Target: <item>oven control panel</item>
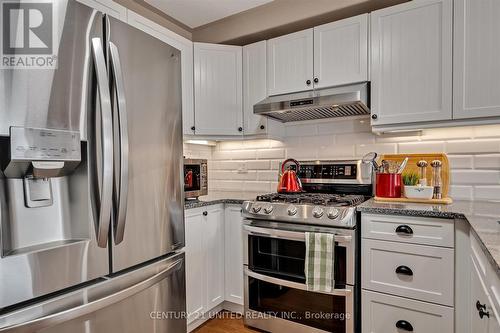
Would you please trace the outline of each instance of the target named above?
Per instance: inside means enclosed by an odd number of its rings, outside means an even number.
[[[303,183],[318,184],[341,184],[368,185],[372,184],[372,168],[370,164],[366,164],[359,160],[345,160],[343,161],[299,161],[300,167],[297,174]],[[294,164],[289,167],[295,168]]]

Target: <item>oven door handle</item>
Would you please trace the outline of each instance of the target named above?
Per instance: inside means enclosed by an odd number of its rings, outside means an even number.
[[[257,227],[248,225],[243,225],[243,229],[251,235],[268,237],[275,238],[279,238],[283,239],[301,241],[305,241],[305,232],[297,232],[285,230],[274,229]],[[352,236],[348,235],[340,235],[334,234],[334,238],[335,242],[342,243],[348,243],[352,241]]]
[[[285,280],[261,274],[254,272],[247,268],[245,268],[244,271],[247,276],[266,282],[283,286],[301,290],[308,291],[306,284],[299,283]],[[312,292],[325,294],[329,295],[340,296],[348,296],[352,293],[352,289],[348,286],[344,289],[335,289],[331,292],[315,291],[310,291]]]

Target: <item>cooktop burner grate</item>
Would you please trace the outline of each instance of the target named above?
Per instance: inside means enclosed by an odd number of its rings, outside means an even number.
[[[279,202],[283,203],[306,204],[325,206],[355,206],[360,204],[365,201],[365,197],[361,195],[343,195],[335,194],[313,193],[292,193],[288,194],[280,193],[271,193],[268,194],[257,196],[256,201],[265,202]]]

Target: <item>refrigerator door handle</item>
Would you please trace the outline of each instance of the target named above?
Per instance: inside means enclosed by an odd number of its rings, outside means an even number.
[[[97,233],[97,243],[99,247],[106,248],[110,223],[112,206],[113,176],[113,132],[111,108],[111,101],[109,89],[109,83],[101,38],[92,38],[92,51],[97,81],[97,85],[101,111],[101,126],[102,138],[101,142],[102,156],[102,174],[101,181],[99,185],[100,199],[100,205],[98,214]]]
[[[138,293],[147,289],[162,281],[174,272],[184,262],[184,258],[180,258],[173,262],[160,272],[138,283],[115,293],[76,307],[72,307],[62,311],[37,318],[28,319],[24,316],[20,316],[23,321],[22,323],[14,324],[0,328],[0,333],[26,333],[37,332],[80,317],[93,313],[111,305],[115,304],[133,296]],[[35,315],[41,313],[38,311],[32,311]]]
[[[110,57],[111,63],[111,68],[116,96],[116,103],[115,107],[116,111],[115,116],[118,122],[119,126],[118,130],[119,134],[119,144],[120,150],[119,154],[115,154],[115,186],[117,195],[116,202],[117,206],[116,223],[114,233],[114,241],[116,245],[123,241],[125,228],[127,207],[128,189],[129,159],[129,146],[126,103],[123,74],[118,49],[114,43],[109,42]]]

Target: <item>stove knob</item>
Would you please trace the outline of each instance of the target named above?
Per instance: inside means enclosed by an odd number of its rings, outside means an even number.
[[[297,214],[297,207],[293,205],[290,205],[287,210],[288,211],[288,215],[293,216]]]
[[[321,218],[323,216],[324,212],[322,208],[317,206],[313,208],[312,213],[315,218]]]
[[[337,218],[340,214],[340,211],[339,210],[335,208],[330,208],[327,214],[327,215],[329,219],[333,219]]]
[[[261,206],[257,205],[255,205],[252,207],[252,211],[255,213],[257,213],[261,210]]]
[[[270,204],[268,206],[267,204],[264,208],[264,212],[267,214],[270,214],[273,210],[273,206]]]

